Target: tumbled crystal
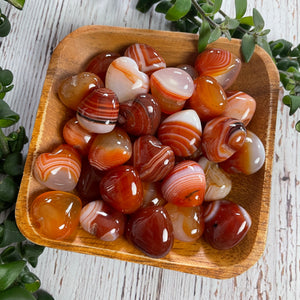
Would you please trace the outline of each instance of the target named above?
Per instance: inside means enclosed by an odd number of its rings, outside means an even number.
[[[70,237],[74,232],[78,226],[81,209],[82,206],[80,198],[73,194],[67,192],[57,191],[51,191],[38,195],[33,201],[30,208],[30,216],[33,227],[41,234],[46,237],[52,239],[62,239]]]
[[[195,62],[195,68],[199,73],[199,75],[202,75],[214,77],[224,89],[228,89],[236,79],[240,72],[241,66],[241,60],[235,55],[227,50],[214,48],[205,50],[198,55]]]

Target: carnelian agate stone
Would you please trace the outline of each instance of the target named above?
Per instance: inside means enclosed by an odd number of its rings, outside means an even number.
[[[58,92],[59,99],[69,108],[76,110],[81,100],[89,94],[93,90],[96,88],[104,87],[103,81],[96,75],[92,73],[87,72],[83,72],[72,76],[71,76],[62,81],[59,87]]]
[[[53,153],[43,153],[38,156],[34,164],[33,172],[36,179],[43,185],[53,190],[67,191],[71,191],[74,189],[78,182],[81,170],[81,158],[79,152],[71,146],[67,144],[63,144],[54,149]]]
[[[129,134],[136,136],[147,135],[147,134],[154,135],[159,125],[161,118],[161,113],[160,108],[157,102],[154,97],[150,94],[140,94],[133,100],[129,100],[122,103],[120,105],[118,121],[119,125]]]
[[[149,79],[148,75],[140,71],[139,71],[137,63],[132,59],[125,56],[121,56],[113,61],[108,68],[106,75],[105,84],[106,88],[113,90],[117,95],[120,102],[122,102],[133,99],[139,94],[144,93],[148,93],[149,89]]]
[[[90,72],[95,74],[99,76],[102,80],[104,83],[107,70],[112,61],[117,58],[120,57],[120,54],[115,52],[101,52],[92,58],[89,62],[86,68],[86,72]]]
[[[74,118],[70,119],[65,125],[63,129],[63,136],[66,143],[72,146],[77,150],[83,155],[87,155],[91,144],[96,134],[84,129],[79,123],[75,116]]]
[[[139,173],[141,180],[151,182],[156,182],[161,180],[173,169],[175,162],[175,156],[173,150],[168,146],[163,144],[154,136],[149,135],[145,135],[140,137],[134,142],[133,151],[133,164]]]
[[[187,102],[186,106],[195,110],[200,117],[201,121],[206,122],[222,114],[226,108],[227,102],[227,97],[225,92],[218,82],[214,78],[207,76],[198,76],[194,81],[195,85],[195,89],[192,96]]]
[[[161,182],[148,182],[142,181],[143,191],[143,202],[141,206],[141,207],[156,206],[162,206],[166,204],[166,201],[163,197],[161,191]]]
[[[30,209],[30,215],[33,226],[39,233],[50,239],[63,239],[69,237],[75,231],[78,226],[81,208],[82,206],[80,198],[73,194],[59,191],[50,191],[42,194],[35,198]]]
[[[225,161],[219,164],[226,172],[231,173],[242,173],[246,175],[250,175],[255,173],[261,169],[264,164],[265,160],[265,151],[264,146],[260,139],[251,131],[247,130],[247,134],[245,142],[240,150],[235,153],[229,158]]]
[[[218,82],[225,90],[229,88],[236,79],[241,69],[241,60],[231,52],[227,50],[213,48],[215,49],[207,49],[199,54],[198,55],[195,62],[195,68],[199,73],[199,75],[203,75],[207,76],[214,77]]]
[[[98,134],[95,138],[90,148],[88,157],[91,165],[96,168],[100,170],[107,170],[113,167],[118,166],[123,164],[129,160],[132,154],[132,145],[129,137],[123,129],[116,127],[113,131],[103,134]]]
[[[204,212],[204,220],[205,224],[204,235],[205,240],[214,248],[219,249],[229,249],[233,247],[239,243],[245,236],[249,230],[252,223],[251,218],[247,211],[244,208],[237,204],[227,200],[218,200],[211,202],[205,207]]]
[[[191,109],[187,109],[175,113],[169,116],[163,121],[159,127],[158,134],[158,138],[163,145],[167,145],[171,147],[174,152],[176,156],[185,157],[190,156],[200,148],[201,143],[202,127],[200,119],[195,110]]]
[[[243,123],[239,120],[228,117],[217,117],[207,123],[204,128],[202,139],[202,144],[201,144],[203,153],[207,159],[216,163],[223,162],[231,156],[242,147],[245,141],[246,137],[246,130]]]
[[[201,205],[204,199],[206,183],[205,176],[204,172],[200,165],[193,161],[187,160],[179,163],[175,166],[172,170],[164,179],[162,183],[162,193],[165,199],[169,202],[179,206],[190,207]]]
[[[117,122],[119,111],[119,103],[117,95],[111,90],[106,88],[98,88],[100,89],[95,89],[79,103],[76,116],[79,123],[82,127],[91,132],[96,133],[104,133],[111,132],[114,128]]]
[[[132,242],[135,246],[147,255],[154,258],[160,258],[166,256],[170,251],[173,246],[174,240],[173,230],[172,223],[168,214],[164,207],[151,206],[144,208],[140,209],[135,213],[129,216],[129,218],[126,229],[126,236],[128,240]]]
[[[245,126],[249,125],[248,124],[251,120],[255,112],[256,108],[256,102],[254,98],[247,94],[241,91],[226,91],[227,99],[227,104],[223,113],[222,112],[222,116],[225,116],[237,119],[244,123]]]
[[[141,205],[143,200],[143,190],[142,183],[138,174],[138,173],[134,167],[125,165],[123,165],[114,168],[108,171],[102,179],[100,183],[100,192],[102,199],[117,210],[123,213],[128,214],[132,213],[138,209]]]
[[[162,56],[160,56],[156,50],[150,46],[146,44],[141,44],[137,43],[128,47],[125,52],[124,55],[129,57],[136,61],[136,62],[138,66],[139,70],[145,73],[149,76],[155,71],[160,70],[158,69],[166,68],[166,64],[165,61]]]
[[[89,202],[94,200],[98,200],[100,197],[99,185],[101,180],[104,175],[105,172],[97,169],[91,166],[88,161],[87,157],[83,157],[82,164],[82,168],[78,182],[76,187],[76,191],[81,199],[83,204],[84,205]]]
[[[184,242],[193,242],[197,240],[202,236],[204,229],[203,206],[187,207],[182,207],[169,203],[164,206],[169,215],[172,222],[174,234],[174,238]]]
[[[178,68],[169,67],[164,69],[159,70],[153,73],[150,78],[150,88],[152,94],[158,102],[160,106],[162,112],[169,114],[176,112],[182,109],[187,99],[190,98],[193,93],[194,89],[194,85],[193,80],[189,74],[183,70]]]
[[[96,200],[89,203],[82,208],[80,216],[80,223],[82,228],[86,231],[103,241],[114,241],[124,233],[125,225],[125,216],[120,212],[111,207],[107,204],[100,200]]]

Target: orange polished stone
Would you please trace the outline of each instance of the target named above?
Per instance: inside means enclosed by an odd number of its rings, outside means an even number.
[[[80,198],[73,194],[67,192],[55,191],[50,191],[42,194],[35,198],[30,209],[30,215],[33,227],[41,234],[51,239],[63,239],[69,237],[76,230],[79,220],[82,204]]]

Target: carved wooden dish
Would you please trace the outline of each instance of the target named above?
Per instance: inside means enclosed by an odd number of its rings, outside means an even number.
[[[229,250],[222,251],[213,249],[206,243],[202,239],[194,243],[186,243],[175,241],[173,249],[165,258],[155,259],[146,256],[123,238],[113,242],[103,242],[79,228],[71,239],[63,240],[52,240],[39,235],[32,225],[29,214],[29,208],[34,198],[40,193],[46,190],[33,178],[32,167],[35,159],[41,152],[49,152],[62,142],[62,127],[71,116],[71,112],[58,100],[57,91],[60,81],[68,76],[81,72],[92,57],[102,51],[113,51],[123,53],[126,47],[136,42],[149,44],[157,50],[165,59],[168,66],[175,66],[181,63],[193,63],[197,54],[197,35],[191,34],[100,26],[85,26],[69,34],[57,47],[53,53],[49,66],[42,93],[36,119],[16,207],[16,219],[21,232],[32,242],[49,247],[130,261],[215,278],[227,278],[239,275],[257,262],[264,250],[266,240],[271,189],[271,181],[276,115],[279,86],[278,72],[271,59],[265,51],[257,47],[249,64],[243,63],[241,72],[232,89],[239,89],[253,96],[257,102],[257,111],[248,128],[257,134],[265,145],[266,159],[264,167],[256,174],[249,176],[233,176],[233,189],[227,198],[242,205],[251,215],[253,224],[245,239],[237,246]],[[210,46],[228,49],[240,57],[240,41],[221,38]]]

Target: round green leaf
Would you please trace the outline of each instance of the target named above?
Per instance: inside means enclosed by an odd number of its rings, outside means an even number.
[[[7,86],[11,84],[13,81],[13,75],[11,71],[6,69],[4,70],[0,70],[0,82],[1,82],[3,86]]]
[[[12,287],[2,292],[0,292],[0,299],[7,300],[36,300],[36,298],[29,292],[25,289],[21,287],[17,286]]]
[[[176,0],[175,4],[168,10],[166,15],[166,19],[170,21],[176,21],[185,16],[189,11],[191,7],[191,0]]]
[[[1,14],[0,15],[0,37],[4,37],[8,35],[11,29],[11,25],[9,21],[5,15]]]
[[[26,264],[26,262],[22,260],[18,260],[20,261],[15,261],[3,264],[0,265],[0,291],[2,291],[10,287],[11,285],[17,278],[20,274],[24,268]]]

